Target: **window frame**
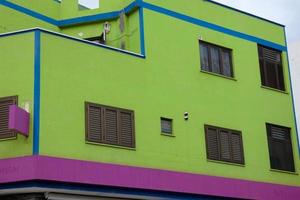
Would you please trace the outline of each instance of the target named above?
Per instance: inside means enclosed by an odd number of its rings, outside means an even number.
[[[289,172],[296,172],[294,155],[293,148],[291,133],[291,128],[283,126],[270,123],[266,123],[267,140],[268,144],[268,151],[269,155],[270,167],[272,170],[277,170]],[[272,150],[273,150],[271,146],[274,141],[276,142],[276,141],[281,143],[284,144],[285,149],[289,148],[290,158],[289,158],[291,162],[291,169],[288,169],[281,166],[273,166],[277,164],[273,163],[272,162],[272,158],[271,154]],[[280,140],[273,137],[272,138],[272,133],[271,131],[272,127],[276,127],[281,129],[285,129],[287,131],[284,133],[286,138],[284,140]],[[284,157],[280,159],[288,159],[286,154]]]
[[[259,66],[260,70],[261,84],[264,88],[265,87],[281,91],[286,91],[285,79],[283,62],[282,55],[282,51],[277,50],[269,47],[258,44],[257,43],[258,54]],[[275,73],[276,85],[275,87],[271,85],[270,81],[270,77],[268,76],[267,69],[267,63],[268,63],[275,66]],[[279,55],[280,61],[278,62],[273,61],[269,59],[265,58],[265,49],[267,49],[274,52],[274,53],[278,53],[275,55]]]
[[[204,126],[205,139],[206,149],[206,155],[208,160],[211,160],[220,162],[224,162],[232,164],[245,165],[244,149],[243,144],[242,132],[241,131],[225,128],[215,126],[206,124]],[[212,158],[209,154],[209,143],[208,139],[209,139],[207,135],[209,134],[207,130],[210,128],[211,129],[215,129],[217,130],[216,134],[217,140],[217,150],[218,158]],[[228,137],[230,141],[229,140],[230,150],[230,157],[232,158],[228,159],[222,158],[221,146],[220,133],[222,131],[227,132],[229,136]],[[232,146],[232,142],[231,137],[232,134],[235,134],[239,136],[240,144],[240,150],[241,156],[240,154],[241,160],[241,161],[234,160],[233,156],[234,154]]]
[[[174,135],[173,132],[173,119],[164,117],[160,117],[160,122],[161,134],[166,135],[172,136]],[[171,122],[170,123],[171,130],[169,131],[167,131],[163,130],[162,124],[162,120],[163,121]]]
[[[135,149],[136,145],[135,138],[135,124],[134,111],[132,110],[121,108],[104,105],[90,102],[85,102],[85,141],[89,143],[94,143],[106,145],[119,147],[124,148]],[[102,116],[102,118],[100,118],[102,125],[102,129],[101,127],[102,134],[101,139],[97,141],[95,140],[90,140],[89,137],[89,118],[90,120],[89,112],[89,108],[90,106],[98,108],[100,108]],[[117,124],[116,128],[117,132],[117,138],[118,142],[114,143],[108,142],[104,139],[103,138],[107,135],[106,131],[104,127],[106,122],[105,115],[104,113],[106,109],[116,111],[117,113],[117,118],[116,122]],[[120,143],[120,130],[121,126],[120,113],[123,113],[121,112],[132,115],[131,116],[131,126],[132,130],[131,135],[132,143],[129,145],[125,145]]]
[[[13,139],[17,138],[17,132],[12,130],[7,129],[7,131],[2,134],[1,132],[0,136],[0,140]],[[18,105],[18,97],[16,94],[15,96],[11,96],[3,97],[0,98],[0,105],[1,107],[1,103],[7,101],[12,100],[13,102],[14,103],[9,105]],[[9,122],[9,110],[7,114],[8,115],[7,117],[7,121],[9,124],[8,120]],[[8,128],[8,123],[7,126]]]
[[[208,42],[204,41],[199,39],[200,58],[200,70],[206,72],[211,73],[229,78],[234,78],[233,62],[233,58],[232,54],[233,50],[230,48],[225,47],[220,45],[218,45]],[[214,72],[213,73],[212,66],[211,52],[210,49],[212,48],[216,48],[218,49],[218,53],[219,63],[220,73]],[[203,69],[201,58],[202,53],[201,50],[201,45],[205,45],[208,50],[208,66],[209,70],[207,70]],[[224,70],[223,61],[222,52],[226,52],[229,53],[229,57],[230,71],[230,76],[224,74]]]

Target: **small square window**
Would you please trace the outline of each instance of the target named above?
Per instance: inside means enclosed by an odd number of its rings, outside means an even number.
[[[161,132],[165,134],[169,134],[172,135],[172,119],[165,118],[161,118]]]

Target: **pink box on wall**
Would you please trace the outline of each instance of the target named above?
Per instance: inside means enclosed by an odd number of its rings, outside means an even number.
[[[8,128],[17,132],[27,137],[28,137],[29,133],[29,124],[30,114],[26,111],[24,109],[20,108],[16,105],[10,105],[9,108],[9,124]]]

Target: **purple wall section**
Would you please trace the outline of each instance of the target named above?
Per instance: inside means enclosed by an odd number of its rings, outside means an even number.
[[[162,170],[118,165],[68,159],[43,156],[30,156],[17,158],[0,160],[0,183],[6,183],[24,180],[39,180],[56,181],[72,183],[82,183],[98,185],[126,187],[131,188],[156,190],[161,191],[168,191],[188,193],[241,198],[254,199],[287,199],[291,200],[300,198],[300,187],[289,186],[266,183],[242,180],[187,173]]]
[[[0,183],[5,183],[21,181],[32,180],[33,177],[35,177],[35,171],[38,158],[33,156],[30,156],[26,157],[14,158],[8,159],[4,159],[0,160]]]
[[[14,130],[23,135],[27,137],[28,137],[29,131],[29,117],[30,119],[29,113],[24,110],[16,105],[10,105],[9,108],[9,129],[10,129]]]

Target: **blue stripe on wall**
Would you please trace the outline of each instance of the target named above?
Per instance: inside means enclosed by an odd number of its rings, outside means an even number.
[[[144,29],[144,18],[143,9],[141,6],[139,9],[139,19],[140,27],[139,25],[140,29],[140,52],[141,54],[146,56],[145,47]]]
[[[36,30],[35,32],[34,30],[34,109],[33,114],[34,112],[33,121],[33,155],[38,155],[39,153],[39,139],[40,119],[40,58],[41,38],[41,34],[40,30]]]
[[[145,56],[140,54],[135,53],[120,49],[109,46],[104,45],[81,39],[58,33],[45,30],[38,28],[35,28],[31,29],[19,31],[8,33],[0,34],[0,38],[3,37],[15,35],[31,32],[39,31],[44,33],[54,35],[59,37],[68,39],[79,42],[94,46],[103,48],[118,52],[129,55],[134,56],[140,58],[145,58]]]
[[[93,22],[97,21],[113,19],[113,18],[117,18],[119,16],[119,12],[117,11],[112,12],[105,13],[94,15],[81,17],[68,19],[59,21],[58,24],[58,26],[65,26],[77,24],[89,22]]]
[[[68,19],[59,21],[43,15],[36,12],[4,0],[0,0],[0,4],[11,8],[24,13],[31,16],[49,23],[59,26],[63,26],[74,25],[80,23],[86,23],[96,21],[106,20],[118,17],[120,12],[124,11],[129,12],[133,10],[137,7],[141,7],[163,14],[185,21],[190,23],[204,27],[236,37],[243,39],[276,49],[283,51],[287,50],[286,46],[281,45],[253,36],[233,30],[214,24],[195,18],[176,12],[167,9],[151,4],[144,2],[141,0],[137,0],[128,5],[128,6],[120,11],[117,11],[88,16],[81,17]],[[144,13],[140,12],[140,17],[142,13]],[[143,41],[141,45],[145,42]]]
[[[133,1],[133,2],[123,9],[120,11],[123,11],[127,14],[131,12],[137,8],[138,6],[137,2],[135,1]]]
[[[64,20],[60,20],[58,23],[58,26],[66,26],[73,25],[77,24],[90,22],[101,21],[105,20],[114,19],[119,17],[120,13],[124,11],[127,14],[131,12],[135,9],[137,8],[137,4],[135,1],[131,3],[128,6],[123,9],[119,11],[116,11],[104,13],[93,15],[86,16],[74,18]]]
[[[9,2],[5,0],[1,0],[3,1],[0,1],[0,4],[15,10],[30,16],[43,21],[57,26],[58,25],[58,21],[52,18],[46,16],[39,13],[26,8],[13,3]]]
[[[236,31],[227,28],[214,24],[195,18],[176,12],[151,4],[144,2],[143,1],[142,6],[142,7],[160,13],[179,19],[190,23],[204,27],[220,32],[236,37],[260,44],[266,46],[282,51],[286,51],[287,49],[286,47],[266,40],[253,36]]]

